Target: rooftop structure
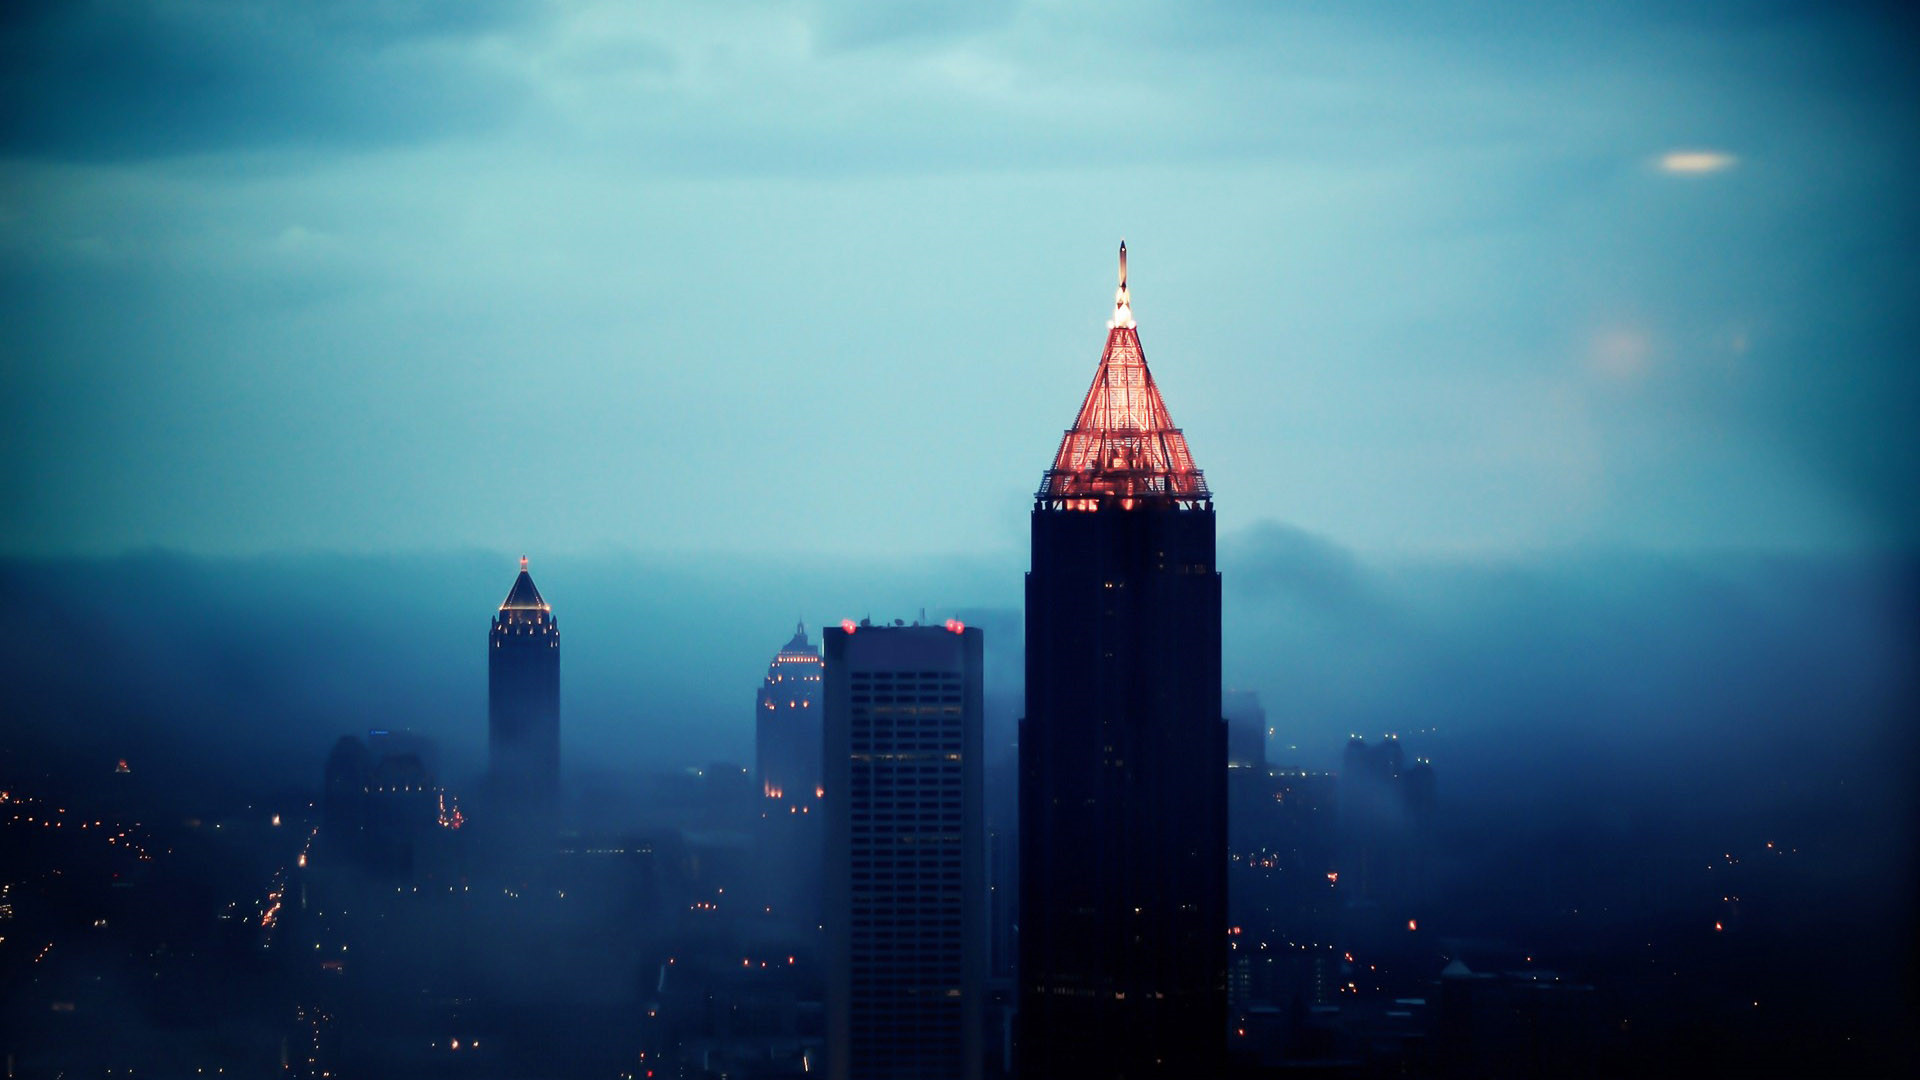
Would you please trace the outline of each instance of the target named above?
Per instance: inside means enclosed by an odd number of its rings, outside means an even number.
[[[502,617],[511,621],[540,621],[538,617],[529,613],[550,614],[550,606],[542,597],[530,576],[527,557],[523,555],[519,561],[519,574],[500,608]]]
[[[1119,255],[1119,283],[1105,348],[1091,385],[1072,428],[1068,430],[1035,498],[1040,505],[1060,509],[1097,510],[1104,501],[1115,500],[1126,510],[1141,502],[1163,502],[1191,508],[1209,505],[1210,494],[1201,471],[1195,465],[1182,431],[1174,425],[1148,367],[1132,315],[1127,277],[1126,246],[1122,242]]]

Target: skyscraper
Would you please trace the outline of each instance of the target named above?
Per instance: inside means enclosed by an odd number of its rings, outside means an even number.
[[[1115,312],[1094,381],[1036,496],[1026,597],[1026,715],[1021,724],[1020,1070],[1023,1078],[1212,1077],[1222,1061],[1226,1026],[1226,727],[1221,714],[1220,579],[1215,567],[1215,520],[1209,491],[1148,370],[1130,307],[1124,244]]]
[[[983,995],[987,954],[984,829],[982,633],[951,621],[944,627],[845,625],[825,632],[828,990],[828,1070],[836,1080],[974,1079],[983,1067]]]
[[[489,765],[493,798],[509,812],[543,814],[552,810],[558,794],[560,731],[560,636],[551,609],[533,583],[522,555],[519,574],[492,623],[489,654]]]
[[[788,643],[774,656],[756,699],[756,764],[762,797],[795,806],[810,806],[819,795],[822,783],[821,661],[819,652],[807,639],[803,622]]]
[[[824,861],[822,665],[818,649],[807,640],[804,624],[799,624],[792,638],[776,653],[755,699],[755,723],[758,805],[755,833],[760,871],[754,884],[756,901],[794,928],[812,929],[822,924],[822,877]]]

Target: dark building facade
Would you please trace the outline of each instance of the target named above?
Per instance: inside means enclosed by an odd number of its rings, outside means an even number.
[[[451,837],[463,824],[457,798],[440,786],[423,755],[428,748],[424,740],[381,729],[370,732],[367,743],[350,736],[338,740],[326,763],[321,807],[325,854],[356,865],[382,881],[421,881],[450,871],[457,856]]]
[[[518,576],[492,623],[489,652],[489,769],[493,800],[508,812],[550,812],[557,800],[559,780],[560,718],[560,636],[554,616],[534,584],[523,555]]]
[[[1226,726],[1221,712],[1220,579],[1215,567],[1215,520],[1210,494],[1148,371],[1131,312],[1123,244],[1115,314],[1094,382],[1036,497],[1026,598],[1026,714],[1020,725],[1021,817],[1018,1062],[1023,1078],[1216,1076],[1224,1056],[1227,1015]]]
[[[1354,734],[1345,748],[1339,784],[1338,837],[1340,884],[1355,911],[1372,913],[1376,930],[1389,929],[1421,914],[1431,883],[1433,828],[1436,806],[1436,783],[1432,764],[1422,757],[1408,765],[1399,736],[1389,733],[1374,745]]]
[[[828,1000],[827,1075],[840,1080],[978,1080],[983,1074],[985,969],[988,962],[983,747],[982,631],[950,621],[946,626],[844,626],[825,633]]]
[[[757,693],[755,731],[757,778],[763,797],[793,807],[807,806],[821,796],[822,778],[821,661],[818,649],[808,641],[804,624],[797,625],[793,637],[776,654]]]
[[[821,924],[822,867],[824,858],[822,665],[819,650],[808,641],[804,624],[799,624],[790,640],[775,654],[755,701],[755,736],[758,797],[748,802],[758,807],[755,835],[761,873],[757,875],[758,904],[792,926],[812,928]]]

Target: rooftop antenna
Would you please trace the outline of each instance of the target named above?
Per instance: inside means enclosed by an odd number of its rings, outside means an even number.
[[[1130,294],[1127,282],[1127,260],[1126,245],[1123,238],[1120,244],[1118,262],[1118,285],[1115,302],[1115,313],[1110,328],[1135,328],[1135,323],[1130,306]]]

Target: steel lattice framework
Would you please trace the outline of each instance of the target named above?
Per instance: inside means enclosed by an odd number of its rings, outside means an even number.
[[[1100,363],[1073,427],[1065,433],[1055,460],[1035,497],[1043,507],[1094,511],[1115,502],[1124,510],[1142,504],[1196,508],[1210,506],[1210,494],[1201,471],[1195,466],[1182,431],[1175,427],[1149,370],[1131,312],[1127,281],[1125,243],[1120,248],[1120,279],[1115,312]]]

